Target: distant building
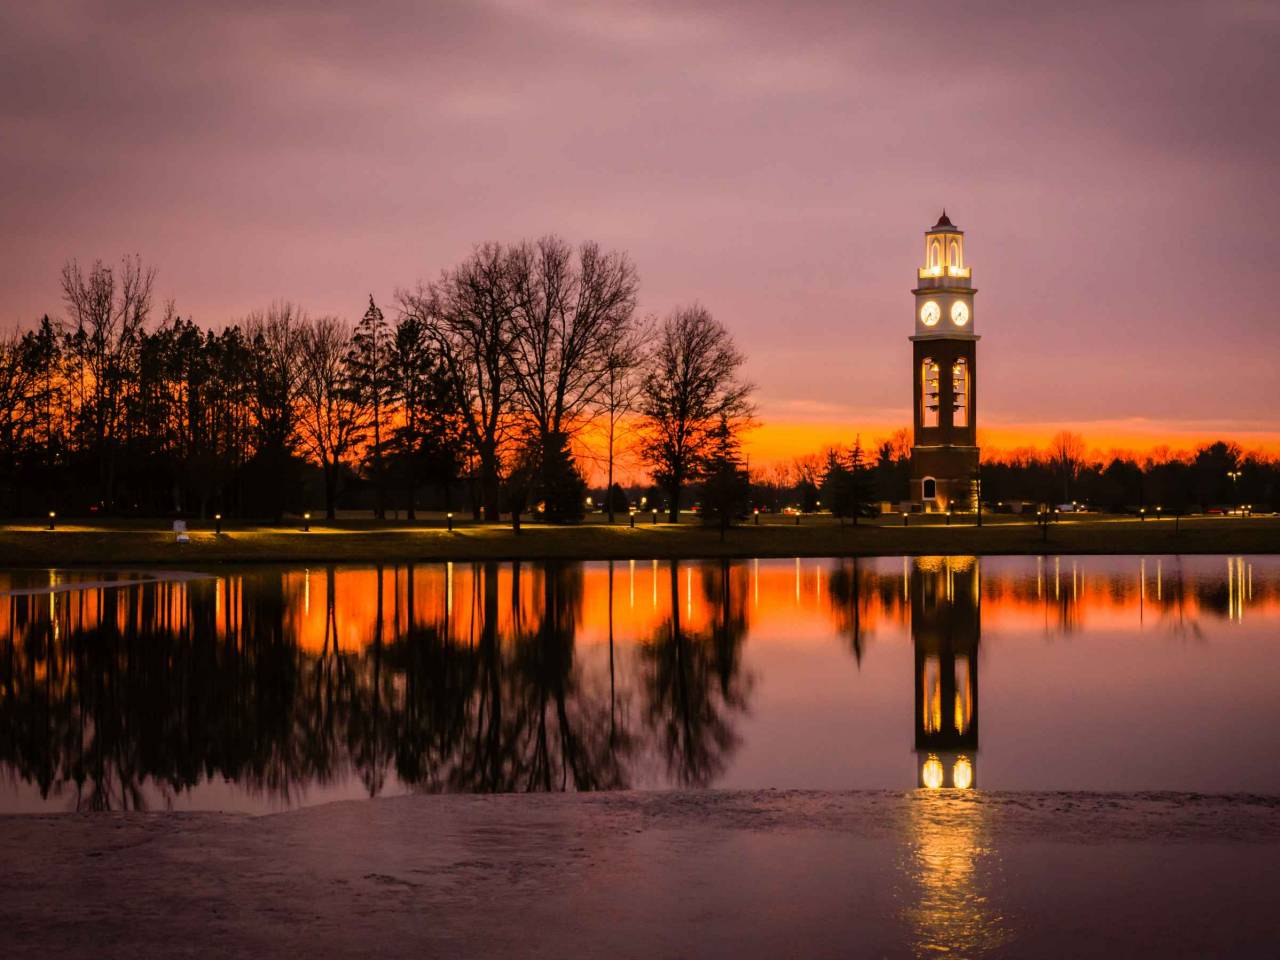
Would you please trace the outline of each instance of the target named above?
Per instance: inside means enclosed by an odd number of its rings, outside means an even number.
[[[979,338],[974,331],[974,295],[970,268],[966,264],[963,232],[951,222],[944,211],[937,223],[925,233],[924,266],[917,270],[917,287],[912,291],[915,299],[915,334],[910,338],[913,343],[913,441],[908,497],[927,511],[945,511],[950,508],[968,509],[976,499],[979,453],[976,438],[976,345]]]

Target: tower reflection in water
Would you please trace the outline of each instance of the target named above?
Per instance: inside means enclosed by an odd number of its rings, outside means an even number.
[[[915,730],[917,786],[933,790],[947,788],[965,790],[977,787],[978,721],[978,652],[981,598],[980,562],[974,557],[927,557],[914,559],[910,580],[912,641],[914,650]]]
[[[988,838],[987,807],[960,791],[971,791],[978,785],[978,650],[981,628],[981,562],[975,557],[924,557],[911,560],[909,575],[914,672],[916,780],[923,794],[910,806],[908,843],[903,869],[909,888],[903,915],[911,930],[917,955],[950,954],[981,957],[1008,940],[1007,924],[988,898],[1001,864]]]
[[[977,786],[1058,789],[1123,782],[1128,790],[1148,787],[1109,732],[1145,718],[1157,734],[1144,745],[1162,788],[1272,790],[1273,776],[1253,758],[1272,754],[1273,686],[1259,666],[1280,621],[1280,557],[1052,557],[976,559],[972,557],[452,564],[230,570],[216,576],[116,574],[106,571],[0,571],[0,811],[179,805],[254,810],[407,790],[509,791],[679,787],[921,788],[920,796],[954,798]],[[1055,761],[1051,779],[1023,761],[1007,737],[979,774],[979,633],[988,631],[986,683],[1003,697],[1002,718],[988,710],[987,737],[1025,720],[1044,736],[1068,732],[1079,718],[1051,709],[998,675],[1010,657],[1045,665],[1043,693],[1069,703],[1088,695],[1114,722],[1093,735],[1108,754]],[[1198,690],[1206,704],[1219,704],[1213,779],[1184,759],[1188,732],[1207,742],[1195,714],[1168,709],[1160,691],[1182,691],[1188,664],[1200,658],[1214,667],[1215,685]],[[1106,688],[1075,690],[1075,680],[1101,664],[1110,671]]]

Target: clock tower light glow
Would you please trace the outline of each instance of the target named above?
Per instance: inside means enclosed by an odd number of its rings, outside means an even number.
[[[976,344],[974,298],[971,269],[966,265],[963,233],[944,212],[936,224],[925,233],[924,265],[917,270],[917,285],[913,292],[916,304],[913,343],[913,436],[909,497],[928,512],[975,508],[979,451],[976,441]]]

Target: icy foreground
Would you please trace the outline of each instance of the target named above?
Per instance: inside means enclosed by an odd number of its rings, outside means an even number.
[[[799,793],[770,791],[491,796],[419,796],[335,804],[257,818],[211,814],[100,814],[0,818],[0,954],[9,957],[96,956],[660,957],[1057,956],[1272,956],[1280,937],[1280,797],[1209,797],[1196,795]]]

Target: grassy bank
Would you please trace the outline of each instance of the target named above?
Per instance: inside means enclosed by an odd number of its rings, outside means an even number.
[[[218,535],[209,524],[192,523],[190,543],[179,544],[166,522],[60,523],[53,532],[36,523],[0,526],[0,567],[129,564],[193,565],[268,562],[383,562],[435,560],[571,558],[584,559],[861,555],[1099,553],[1113,554],[1280,553],[1280,517],[1185,517],[1176,528],[1173,520],[1091,516],[1058,521],[1044,534],[1033,522],[1010,517],[988,517],[980,529],[970,521],[946,526],[942,518],[914,518],[906,528],[897,520],[865,521],[854,528],[827,517],[804,517],[798,526],[789,518],[777,517],[731,529],[725,537],[694,522],[671,524],[586,523],[566,528],[527,524],[517,536],[509,527],[458,522],[450,533],[443,518],[433,517],[416,523],[355,521],[311,522],[308,532],[298,522],[277,526],[225,524]]]

